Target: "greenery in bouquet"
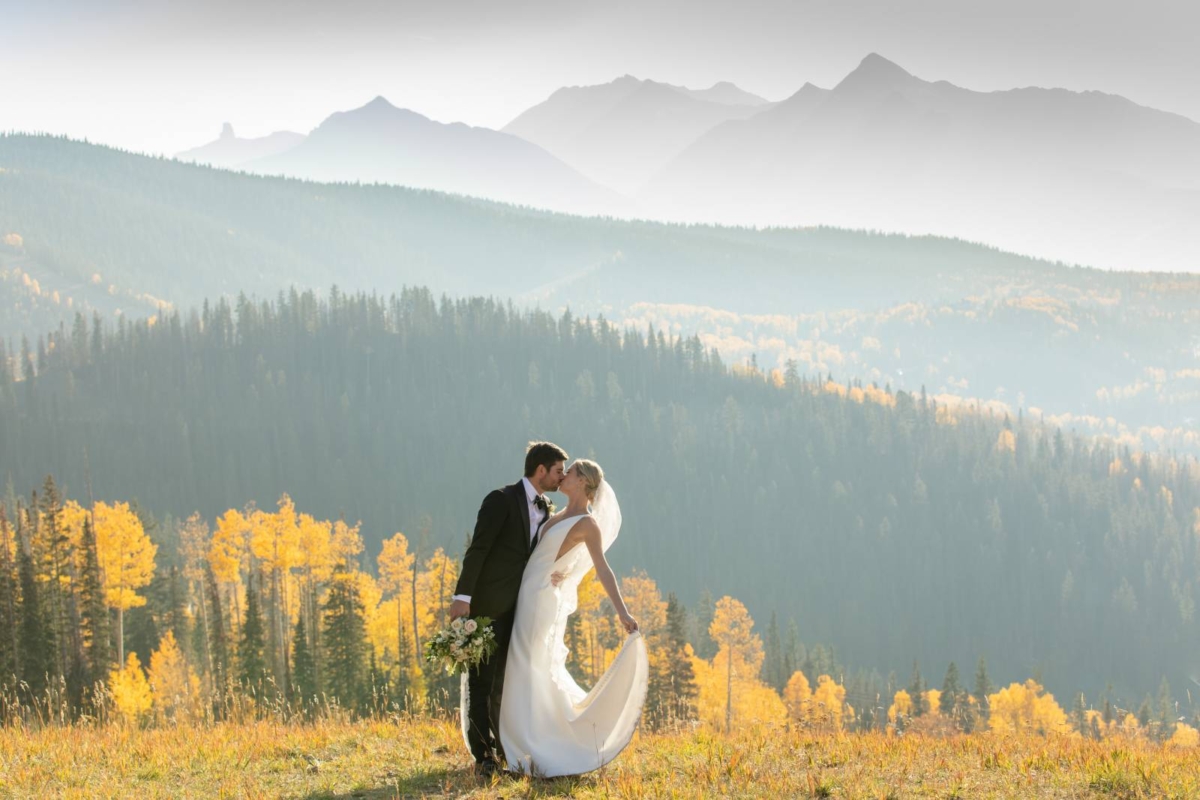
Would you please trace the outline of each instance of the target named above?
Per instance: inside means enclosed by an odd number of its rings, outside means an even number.
[[[452,676],[468,670],[488,660],[497,647],[495,634],[489,617],[461,618],[453,620],[448,627],[434,634],[425,644],[425,660],[430,663],[440,665]]]

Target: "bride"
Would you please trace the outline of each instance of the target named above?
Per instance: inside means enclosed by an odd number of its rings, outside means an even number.
[[[581,458],[572,465],[557,490],[568,497],[567,507],[547,520],[523,574],[506,665],[499,726],[502,747],[510,771],[545,777],[582,774],[608,764],[628,745],[636,729],[647,690],[648,656],[637,622],[629,613],[604,554],[616,538],[622,521],[618,501],[597,463]],[[569,615],[576,609],[578,585],[593,566],[628,636],[611,664],[589,692],[579,687],[566,668],[568,650],[563,641]]]

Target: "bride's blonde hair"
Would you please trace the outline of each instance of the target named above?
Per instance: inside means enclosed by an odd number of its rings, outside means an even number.
[[[587,459],[579,459],[574,462],[574,466],[577,470],[580,477],[584,481],[585,493],[589,501],[593,500],[598,489],[604,478],[604,474],[602,468],[594,461]]]

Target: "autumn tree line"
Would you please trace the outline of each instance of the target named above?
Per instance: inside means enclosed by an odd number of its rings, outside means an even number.
[[[157,521],[126,502],[81,504],[63,497],[51,476],[27,499],[9,497],[0,507],[0,692],[5,721],[77,720],[86,717],[201,721],[249,713],[307,717],[337,709],[353,714],[446,711],[458,705],[457,682],[423,660],[422,641],[445,625],[460,563],[440,547],[431,547],[427,530],[411,542],[402,532],[385,539],[375,558],[376,572],[364,570],[364,547],[358,524],[317,519],[298,510],[286,494],[273,511],[231,508],[210,523],[195,514],[182,521]],[[673,596],[664,603],[654,582],[643,574],[626,578],[623,585],[632,605],[646,616],[646,635],[655,643],[657,659],[649,719],[688,719],[695,688],[685,638],[685,613]],[[616,651],[616,627],[598,584],[587,584],[569,632],[573,669],[581,679],[594,681]]]
[[[195,513],[185,520],[157,522],[130,504],[65,500],[51,476],[37,492],[5,502],[0,515],[0,691],[4,722],[70,722],[91,718],[137,724],[200,723],[253,714],[300,720],[334,712],[354,715],[447,712],[457,705],[457,683],[421,659],[422,640],[445,625],[460,562],[439,547],[430,548],[428,531],[411,540],[400,532],[384,540],[374,574],[363,568],[364,544],[357,524],[315,519],[283,494],[274,510],[230,509],[210,523]],[[969,687],[951,662],[939,687],[928,687],[915,663],[909,684],[878,693],[855,708],[836,658],[819,644],[809,653],[796,637],[794,623],[784,639],[773,616],[764,643],[747,608],[736,598],[707,595],[691,613],[642,571],[623,578],[622,593],[647,638],[652,666],[643,723],[651,730],[701,724],[723,732],[746,726],[939,734],[987,729],[999,733],[1150,737],[1177,747],[1200,745],[1200,732],[1178,716],[1165,681],[1155,705],[1148,698],[1136,713],[1116,708],[1108,698],[1092,709],[1081,694],[1068,714],[1035,679],[994,688],[982,659]],[[584,581],[568,630],[569,668],[585,686],[595,682],[619,649],[623,634],[598,581]]]

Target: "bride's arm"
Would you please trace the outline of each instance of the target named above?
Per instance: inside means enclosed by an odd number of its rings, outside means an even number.
[[[592,519],[586,518],[583,522],[584,541],[592,558],[597,580],[601,583],[614,607],[623,626],[629,634],[638,630],[638,623],[629,612],[622,597],[614,574],[608,564],[604,554],[599,526]]]

